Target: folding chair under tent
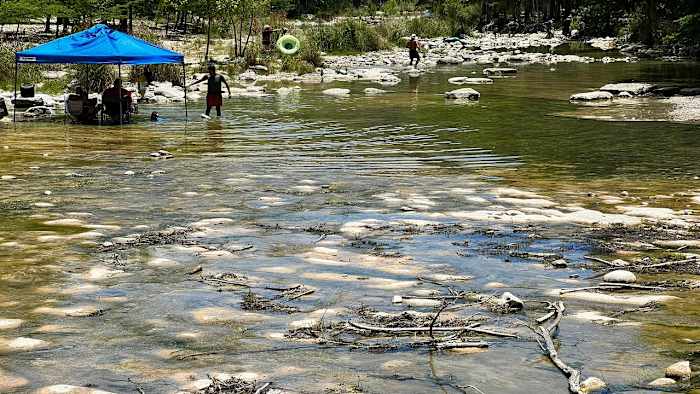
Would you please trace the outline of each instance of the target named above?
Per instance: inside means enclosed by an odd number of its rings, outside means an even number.
[[[185,113],[187,118],[187,90],[185,86],[186,80],[184,56],[177,52],[166,49],[125,33],[113,29],[103,24],[97,24],[86,30],[63,37],[15,54],[14,98],[17,99],[17,78],[20,64],[118,64],[119,76],[121,80],[121,65],[174,64],[182,64],[183,84],[185,94]],[[13,118],[16,122],[16,110],[13,109]]]

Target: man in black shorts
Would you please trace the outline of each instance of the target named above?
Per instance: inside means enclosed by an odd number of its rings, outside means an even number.
[[[410,65],[416,67],[420,61],[420,57],[418,49],[420,48],[420,44],[417,40],[416,34],[413,34],[408,42],[406,46],[409,50]],[[412,63],[415,58],[415,65]]]

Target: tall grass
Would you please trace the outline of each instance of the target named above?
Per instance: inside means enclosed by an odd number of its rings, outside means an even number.
[[[389,44],[386,38],[380,34],[377,29],[362,21],[351,19],[346,19],[333,24],[307,25],[304,30],[305,35],[316,44],[320,51],[335,53],[348,53],[374,51],[388,48]]]

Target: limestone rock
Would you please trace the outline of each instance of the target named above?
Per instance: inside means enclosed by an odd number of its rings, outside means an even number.
[[[597,91],[591,91],[593,92],[578,93],[570,96],[570,101],[585,101],[606,100],[613,100],[613,94],[609,92]]]
[[[510,311],[515,311],[523,309],[525,303],[521,299],[509,292],[504,292],[501,296],[497,301],[498,305],[506,308]]]
[[[558,259],[556,260],[555,260],[550,263],[553,267],[558,268],[566,268],[568,267],[568,263],[563,259]]]
[[[448,82],[452,84],[462,85],[463,84],[491,84],[493,83],[493,79],[487,78],[481,78],[459,77],[454,77],[448,79]]]
[[[590,377],[586,379],[581,383],[581,393],[590,393],[602,390],[606,387],[606,383],[600,379],[596,377]]]
[[[462,99],[475,100],[479,100],[481,94],[475,90],[471,88],[462,88],[451,91],[445,92],[445,97],[448,99]]]
[[[622,92],[627,92],[633,95],[638,95],[646,93],[650,91],[654,88],[654,85],[646,83],[618,83],[614,84],[607,84],[600,88],[599,91],[609,92],[614,94],[618,94]]]
[[[682,380],[688,380],[691,376],[691,370],[689,361],[685,360],[686,361],[680,361],[671,365],[665,369],[665,377]]]
[[[363,90],[366,95],[374,95],[386,93],[386,91],[381,89],[373,88],[367,88]]]
[[[636,282],[636,278],[635,274],[629,271],[623,270],[615,270],[608,273],[603,276],[603,281],[607,282],[620,283],[632,283]]]
[[[35,394],[113,394],[113,393],[101,390],[85,387],[81,387],[63,384],[55,385],[44,387],[36,391]]]
[[[658,378],[648,384],[649,386],[654,387],[666,387],[675,385],[677,383],[674,379],[668,378]]]
[[[348,96],[350,93],[350,89],[340,88],[330,88],[332,89],[327,89],[322,92],[323,94],[332,96],[341,97]]]

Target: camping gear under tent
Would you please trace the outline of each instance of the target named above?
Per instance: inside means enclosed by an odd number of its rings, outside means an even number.
[[[177,52],[169,50],[122,32],[114,30],[103,24],[97,24],[86,30],[63,37],[15,54],[16,63],[14,81],[14,98],[17,99],[17,81],[19,64],[113,64],[118,65],[120,80],[121,78],[121,65],[174,64],[181,64],[183,73],[183,84],[186,84],[184,56]],[[187,118],[187,89],[184,85],[185,99],[185,113]],[[16,119],[16,112],[12,115]]]

